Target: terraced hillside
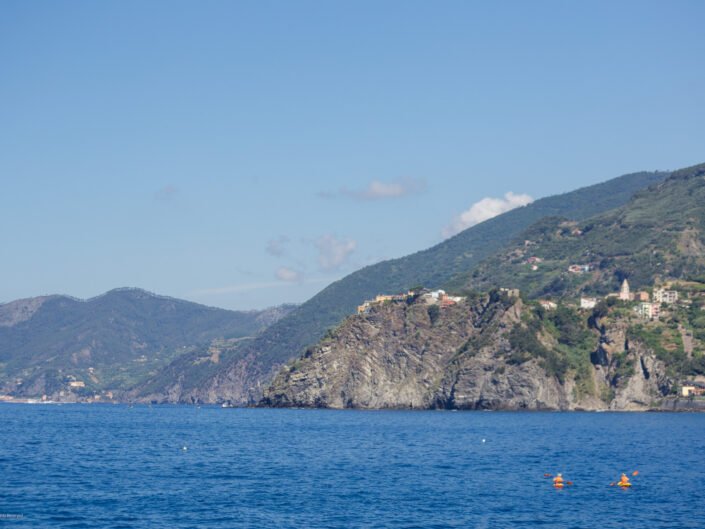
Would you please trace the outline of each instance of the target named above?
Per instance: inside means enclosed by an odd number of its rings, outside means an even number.
[[[673,173],[665,181],[640,192],[627,204],[608,212],[579,221],[553,217],[541,220],[522,233],[505,249],[473,269],[457,276],[445,285],[452,290],[485,290],[498,286],[518,288],[528,297],[559,297],[578,294],[601,295],[617,291],[624,278],[628,279],[633,289],[646,288],[665,278],[693,278],[705,275],[705,163]]]

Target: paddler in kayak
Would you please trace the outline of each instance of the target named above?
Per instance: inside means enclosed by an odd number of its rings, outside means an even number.
[[[564,480],[561,473],[558,473],[553,479],[553,486],[557,488],[562,488],[564,485]]]
[[[618,483],[617,484],[618,486],[626,488],[627,487],[631,487],[631,484],[628,477],[625,473],[622,473],[621,477]]]

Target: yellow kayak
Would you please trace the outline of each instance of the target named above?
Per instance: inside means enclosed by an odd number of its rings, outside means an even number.
[[[625,488],[630,487],[633,485],[630,483],[623,483],[619,482],[618,485],[619,486]]]

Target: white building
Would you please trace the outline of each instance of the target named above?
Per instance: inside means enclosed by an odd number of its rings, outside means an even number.
[[[593,297],[581,297],[580,300],[580,308],[583,309],[591,309],[595,307],[597,303],[597,299]]]
[[[421,300],[427,304],[439,304],[439,303],[443,306],[448,306],[460,302],[465,298],[458,296],[450,296],[443,290],[440,289],[435,291],[429,292],[421,296]]]
[[[628,279],[624,279],[618,296],[620,300],[625,301],[629,301],[632,299],[629,284],[627,280]]]
[[[638,314],[643,317],[649,319],[658,319],[660,315],[660,306],[658,303],[646,302],[641,302],[635,309]]]
[[[657,288],[659,289],[654,289],[653,296],[654,301],[660,303],[670,304],[678,302],[678,292],[673,290],[666,290],[663,288]]]

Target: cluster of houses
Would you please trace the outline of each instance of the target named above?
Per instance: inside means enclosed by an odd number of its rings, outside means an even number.
[[[405,302],[410,299],[416,294],[412,291],[410,291],[405,294],[389,295],[378,295],[372,300],[367,300],[357,307],[357,314],[363,314],[369,312],[370,308],[376,305],[380,305],[387,302]]]
[[[357,307],[357,314],[367,314],[373,306],[379,305],[386,303],[406,302],[410,300],[420,299],[423,302],[429,305],[438,305],[442,308],[454,305],[465,298],[458,296],[451,296],[441,289],[433,291],[426,289],[420,289],[418,290],[411,290],[404,294],[386,295],[378,295],[372,300],[368,300]]]
[[[619,292],[608,294],[605,298],[616,298],[622,301],[629,301],[638,303],[634,309],[636,313],[647,319],[656,319],[660,317],[662,304],[674,304],[679,301],[679,292],[661,287],[655,288],[652,295],[647,291],[632,292],[626,278],[622,284]],[[395,303],[418,299],[430,305],[438,305],[442,308],[453,305],[464,299],[459,296],[451,296],[441,289],[433,291],[425,289],[411,290],[405,293],[392,295],[384,294],[377,295],[374,299],[366,301],[357,307],[357,314],[367,314],[373,306],[390,302]],[[596,297],[581,296],[579,304],[580,309],[593,309],[600,300]],[[538,300],[539,304],[546,310],[555,310],[558,305],[552,300]],[[520,297],[519,289],[502,288],[499,290],[511,297]]]
[[[649,301],[647,293],[646,299],[639,299],[640,303],[635,309],[638,314],[648,319],[658,319],[660,316],[662,304],[673,304],[677,303],[679,299],[678,292],[673,290],[667,290],[662,288],[658,288],[653,290],[653,300]]]
[[[635,312],[639,315],[647,319],[659,319],[662,305],[674,304],[679,301],[679,292],[661,287],[654,288],[652,296],[646,291],[631,292],[628,281],[625,279],[622,284],[619,292],[608,294],[605,298],[616,298],[622,301],[629,301],[638,303],[634,308]],[[593,309],[600,300],[596,297],[581,296],[579,303],[579,309]],[[539,300],[538,302],[545,310],[553,310],[557,308],[557,304],[549,300]]]
[[[607,298],[613,297],[623,301],[639,302],[634,310],[641,316],[647,319],[657,319],[661,316],[661,304],[674,304],[678,302],[678,291],[662,288],[654,288],[652,298],[648,291],[631,292],[628,282],[625,278],[618,293],[609,294]],[[585,264],[570,264],[567,269],[569,273],[580,274],[591,272],[597,267],[596,263],[589,263]],[[582,296],[579,305],[581,309],[591,309],[595,307],[599,300],[595,297]],[[543,261],[542,257],[532,256],[523,261],[535,271]],[[547,310],[553,310],[558,306],[555,302],[548,300],[539,300],[539,304]],[[530,241],[525,241],[525,247],[534,244]]]
[[[631,292],[628,281],[625,279],[622,284],[619,292],[608,294],[606,298],[616,298],[622,301],[630,301],[639,303],[634,309],[639,315],[647,319],[658,319],[660,316],[662,304],[673,304],[678,302],[679,296],[677,291],[660,287],[653,290],[653,297],[646,291]],[[598,304],[598,298],[594,297],[583,297],[580,298],[580,309],[592,309]]]

